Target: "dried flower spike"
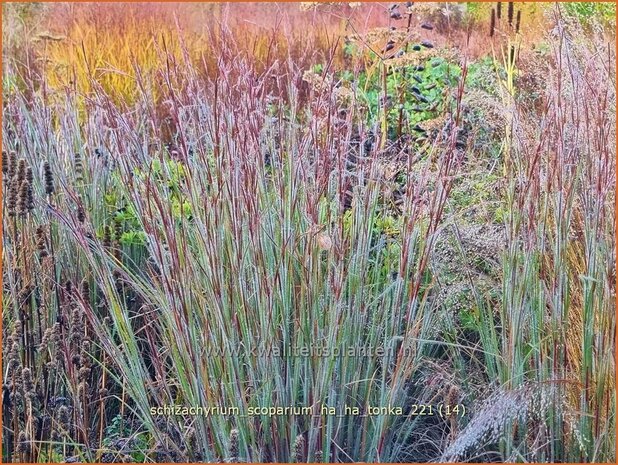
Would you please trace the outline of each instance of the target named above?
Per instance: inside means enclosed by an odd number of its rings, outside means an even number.
[[[229,442],[228,461],[231,463],[238,463],[239,445],[239,433],[237,429],[232,429],[230,432]]]
[[[304,457],[305,441],[303,436],[299,434],[296,438],[293,445],[293,459],[295,463],[301,463],[305,462]]]
[[[15,182],[11,182],[7,198],[7,206],[8,216],[11,217],[15,216],[19,192],[19,185]]]
[[[496,17],[496,13],[495,9],[492,9],[491,11],[490,30],[490,37],[493,37],[495,32]]]
[[[8,156],[6,152],[7,151],[2,151],[2,173],[5,178],[8,172],[9,163],[8,162]]]
[[[77,218],[79,222],[83,224],[85,222],[86,216],[85,210],[83,206],[83,204],[79,203],[77,209]]]
[[[43,167],[44,174],[45,190],[47,195],[50,195],[54,193],[54,185],[53,174],[49,162],[45,161]]]
[[[29,208],[31,201],[31,193],[30,195],[31,190],[30,186],[25,179],[21,182],[17,204],[17,212],[21,215],[25,215],[30,210]]]
[[[8,162],[8,169],[7,173],[8,181],[9,181],[14,177],[17,170],[17,156],[15,152],[10,152]]]
[[[25,180],[26,176],[26,163],[24,159],[20,159],[18,163],[16,176],[17,180],[17,184],[19,185]]]

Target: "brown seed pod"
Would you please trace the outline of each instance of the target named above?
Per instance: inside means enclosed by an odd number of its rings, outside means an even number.
[[[514,12],[514,2],[508,2],[507,17],[509,26],[512,26],[513,24]]]
[[[518,33],[520,32],[521,18],[521,10],[518,10],[516,17],[516,24],[515,29],[516,33]]]

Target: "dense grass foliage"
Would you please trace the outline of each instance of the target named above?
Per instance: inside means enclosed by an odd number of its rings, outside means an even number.
[[[504,1],[486,8],[390,5],[264,6],[274,14],[246,22],[233,6],[199,5],[176,7],[135,5],[124,12],[110,7],[15,7],[4,11],[2,155],[3,461],[395,462],[474,461],[602,462],[615,460],[615,29],[606,24],[612,12],[588,13],[588,7],[538,6],[535,15]],[[160,415],[157,409],[173,406],[220,409],[196,416],[187,411]],[[525,37],[527,19],[549,31],[542,39]],[[192,16],[207,12],[210,23],[202,25]]]

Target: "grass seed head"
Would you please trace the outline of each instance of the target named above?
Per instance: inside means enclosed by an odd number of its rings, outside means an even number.
[[[293,461],[296,463],[302,463],[305,461],[304,457],[305,441],[304,436],[300,435],[296,437],[296,438],[293,444]]]
[[[6,177],[8,173],[9,162],[8,161],[8,155],[6,151],[2,151],[2,173],[4,177]]]
[[[14,177],[17,171],[17,157],[16,153],[13,151],[9,153],[8,163],[7,176],[9,182]]]
[[[77,218],[79,222],[83,224],[84,223],[86,218],[86,213],[83,204],[80,202],[77,207]]]
[[[20,185],[25,179],[26,175],[26,163],[25,159],[20,159],[18,163],[16,175],[17,183],[18,184]]]
[[[80,153],[76,152],[74,157],[74,161],[75,177],[78,182],[82,182],[83,180],[84,168],[82,158]]]
[[[490,29],[490,37],[493,37],[495,32],[496,18],[496,13],[495,9],[493,9],[491,10]]]
[[[16,210],[19,194],[19,187],[17,182],[14,179],[10,184],[7,199],[7,212],[9,217],[14,217],[16,214]]]
[[[37,227],[35,234],[36,240],[36,247],[40,258],[43,259],[49,255],[47,248],[47,243],[45,227],[41,225]]]
[[[230,463],[234,463],[238,462],[239,448],[239,433],[237,429],[233,429],[230,431],[229,442],[228,460]]]
[[[54,192],[54,180],[52,171],[49,162],[45,161],[43,167],[44,175],[45,191],[47,195],[52,195]]]
[[[25,179],[21,182],[17,204],[17,212],[24,215],[30,211],[30,207],[33,203],[32,198],[32,190],[30,185]]]
[[[15,451],[19,454],[30,454],[32,449],[32,445],[29,437],[25,431],[20,431],[18,438],[17,445]]]

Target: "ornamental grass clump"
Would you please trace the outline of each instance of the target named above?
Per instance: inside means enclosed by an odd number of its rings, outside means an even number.
[[[510,119],[512,135],[504,181],[504,222],[506,245],[503,255],[501,302],[497,312],[485,296],[477,296],[479,335],[489,379],[498,380],[491,406],[480,407],[446,451],[442,460],[449,461],[463,458],[494,457],[503,461],[531,460],[536,462],[577,461],[605,461],[614,454],[615,408],[614,314],[615,302],[615,91],[612,85],[590,86],[590,82],[611,82],[615,79],[613,50],[600,35],[592,38],[593,44],[566,40],[578,31],[561,20],[560,9],[556,9],[556,37],[550,41],[551,61],[540,117],[514,102]],[[542,407],[530,410],[528,400],[519,398],[522,392],[543,394]],[[502,406],[510,398],[513,409]]]
[[[167,110],[181,138],[171,148],[144,132],[159,125],[149,85],[143,86],[137,100],[142,111],[119,116],[112,98],[98,88],[80,133],[63,124],[78,118],[68,100],[45,108],[60,118],[64,142],[51,148],[42,136],[52,130],[44,118],[31,118],[36,126],[25,126],[14,117],[25,109],[22,95],[9,106],[5,124],[33,135],[24,142],[27,163],[38,163],[29,144],[51,150],[32,189],[39,196],[31,247],[43,272],[36,289],[42,300],[41,336],[36,346],[51,346],[39,362],[49,392],[65,392],[72,418],[68,428],[59,420],[51,421],[57,440],[41,437],[36,456],[100,457],[114,410],[139,421],[141,433],[183,460],[305,460],[321,455],[333,460],[388,460],[404,456],[416,423],[392,416],[320,416],[318,405],[324,404],[341,411],[347,406],[405,405],[422,393],[413,383],[423,356],[431,351],[434,315],[425,300],[429,282],[427,263],[450,187],[462,156],[451,136],[433,146],[434,155],[425,161],[408,161],[419,173],[400,200],[405,236],[395,244],[376,227],[382,195],[381,144],[365,143],[372,129],[328,87],[315,90],[310,101],[301,100],[302,72],[290,63],[272,62],[267,72],[258,71],[250,61],[222,58],[215,78],[203,82],[190,62],[162,69],[173,104]],[[176,404],[198,406],[217,405],[247,408],[265,406],[314,406],[313,416],[237,418],[232,434],[228,417],[170,417],[164,426],[149,407]],[[322,346],[326,355],[278,356],[272,352],[280,348]],[[385,346],[388,355],[338,355],[353,347]],[[463,86],[453,89],[451,121],[457,121]],[[57,324],[61,335],[60,346],[50,343]],[[100,131],[102,121],[113,122],[114,131]],[[87,279],[88,293],[71,284]],[[154,147],[137,142],[144,136],[154,138]],[[46,416],[59,418],[48,399]],[[90,147],[78,158],[73,147]],[[230,49],[222,48],[222,57],[233,56]]]

